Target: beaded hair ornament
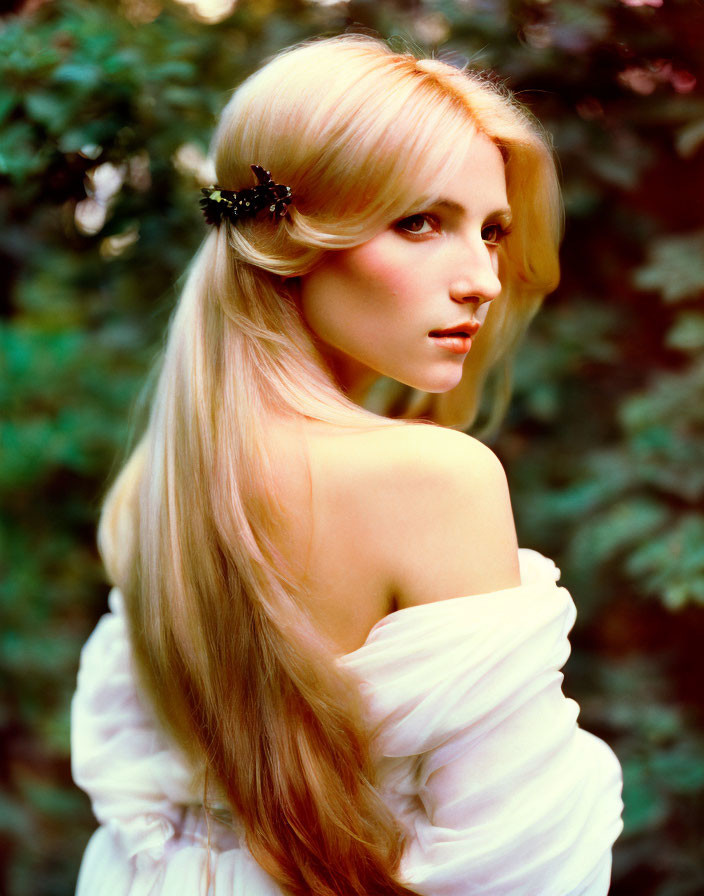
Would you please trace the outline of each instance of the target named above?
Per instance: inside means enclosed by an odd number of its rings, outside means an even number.
[[[218,226],[225,217],[235,225],[239,220],[257,216],[262,211],[266,209],[271,220],[276,220],[286,215],[288,207],[291,202],[291,188],[273,182],[270,172],[257,165],[250,165],[258,182],[256,186],[236,191],[226,190],[214,185],[201,189],[202,196],[200,203],[207,224]]]

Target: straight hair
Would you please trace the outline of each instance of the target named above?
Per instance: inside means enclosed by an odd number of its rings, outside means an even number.
[[[335,662],[334,649],[313,626],[300,585],[272,538],[279,508],[269,437],[276,419],[320,421],[352,430],[408,425],[410,421],[463,428],[473,423],[488,372],[504,370],[505,382],[497,400],[496,420],[507,402],[509,358],[544,296],[556,286],[563,213],[550,139],[529,111],[486,75],[394,51],[377,39],[348,35],[304,43],[277,55],[236,90],[222,112],[211,149],[219,186],[236,190],[252,184],[251,163],[268,168],[276,181],[291,186],[295,200],[287,217],[276,223],[254,219],[209,230],[193,260],[169,328],[145,431],[106,496],[99,525],[98,544],[110,580],[123,591],[139,683],[162,724],[237,817],[254,859],[292,896],[400,896],[412,893],[398,877],[406,837],[377,789],[375,739],[367,727],[357,682]],[[502,150],[514,225],[498,251],[502,289],[471,349],[460,385],[439,396],[407,390],[387,417],[353,403],[336,384],[302,319],[296,300],[296,278],[313,269],[327,252],[362,244],[423,199],[438,195],[456,173],[472,136],[484,133]]]

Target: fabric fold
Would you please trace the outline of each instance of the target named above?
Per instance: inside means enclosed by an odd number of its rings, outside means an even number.
[[[127,856],[160,860],[181,819],[183,806],[199,801],[193,789],[193,775],[180,752],[161,735],[150,713],[139,696],[135,679],[121,593],[114,587],[109,596],[110,613],[103,616],[82,650],[76,691],[71,704],[71,761],[74,781],[91,796],[93,812],[100,823],[109,824],[122,841]]]
[[[379,727],[382,755],[401,763],[406,756],[406,772],[414,777],[418,801],[395,800],[393,790],[388,796],[410,836],[401,871],[409,886],[428,896],[528,896],[563,896],[574,893],[606,894],[610,877],[611,847],[621,829],[621,768],[614,754],[602,741],[578,727],[579,705],[563,695],[561,669],[571,652],[567,637],[577,616],[569,591],[557,585],[559,571],[554,563],[536,552],[522,549],[520,587],[403,609],[376,624],[364,646],[341,660],[359,677],[371,723]]]
[[[371,726],[377,733],[380,792],[408,833],[408,843],[401,865],[401,877],[422,896],[604,896],[608,892],[612,845],[621,830],[621,768],[607,744],[578,727],[579,706],[562,693],[562,668],[570,653],[568,637],[577,613],[569,592],[557,584],[560,572],[552,561],[533,550],[519,549],[521,586],[489,593],[464,596],[399,610],[376,623],[362,648],[337,659],[359,682]],[[281,896],[278,886],[255,862],[232,827],[211,822],[211,850],[207,846],[207,824],[191,768],[159,730],[135,683],[121,593],[112,589],[109,614],[103,617],[84,647],[72,712],[72,764],[75,781],[89,794],[100,827],[88,846],[79,878],[78,896],[179,896],[184,892],[205,894],[205,867],[209,859],[218,895]]]

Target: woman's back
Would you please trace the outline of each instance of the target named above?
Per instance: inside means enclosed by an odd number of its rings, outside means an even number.
[[[490,449],[463,433],[422,425],[355,432],[309,424],[279,427],[270,445],[281,511],[273,541],[297,574],[314,626],[330,640],[339,666],[359,681],[369,730],[375,732],[375,786],[407,836],[398,877],[420,896],[568,896],[605,896],[609,887],[612,843],[621,829],[621,773],[617,759],[605,743],[577,726],[578,705],[562,694],[560,669],[569,655],[568,634],[577,615],[569,593],[555,584],[559,574],[552,562],[531,550],[517,550],[503,470]],[[283,891],[250,854],[239,819],[219,812],[208,818],[190,781],[188,764],[160,731],[134,683],[122,595],[114,588],[110,615],[105,616],[85,648],[72,716],[74,778],[90,795],[101,827],[91,840],[81,871],[77,896],[181,896],[182,892],[205,893],[209,867],[215,895],[283,896]],[[513,579],[514,558],[520,573]]]
[[[374,624],[396,609],[453,597],[502,589],[519,584],[517,545],[506,482],[500,463],[486,446],[464,433],[420,424],[353,432],[308,421],[304,424],[282,424],[277,433],[272,453],[281,511],[279,524],[272,537],[293,570],[316,628],[333,642],[336,654],[349,653],[362,645]],[[303,445],[309,456],[309,466],[304,462]]]
[[[535,551],[520,550],[521,586],[404,608],[379,620],[359,649],[337,660],[360,681],[369,726],[380,732],[375,758],[379,791],[408,836],[399,872],[406,885],[422,896],[605,896],[609,886],[612,844],[621,829],[621,774],[617,759],[605,743],[577,726],[578,705],[562,694],[560,669],[569,655],[568,633],[576,617],[570,594],[555,583],[560,570]],[[242,826],[219,807],[208,819],[190,782],[189,765],[158,729],[134,682],[122,595],[114,588],[110,601],[112,613],[104,616],[84,649],[72,716],[73,776],[90,796],[101,827],[92,837],[82,867],[76,896],[180,896],[184,893],[259,896],[282,896],[282,891],[254,860],[245,843]],[[207,867],[215,890],[206,889]]]

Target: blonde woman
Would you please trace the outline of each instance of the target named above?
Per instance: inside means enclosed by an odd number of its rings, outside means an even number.
[[[106,497],[98,534],[111,583],[110,609],[84,649],[72,719],[74,778],[90,794],[100,826],[87,848],[77,885],[80,896],[215,894],[219,896],[402,896],[560,896],[608,892],[612,843],[621,830],[620,767],[609,747],[577,726],[578,706],[560,688],[576,609],[551,560],[518,547],[505,475],[492,450],[463,432],[473,422],[488,373],[495,375],[495,420],[506,407],[510,355],[542,299],[557,284],[562,208],[550,142],[530,113],[484,76],[402,53],[368,37],[346,36],[307,43],[280,54],[238,88],[222,113],[212,149],[218,182],[201,199],[209,226],[171,323],[147,430]]]

